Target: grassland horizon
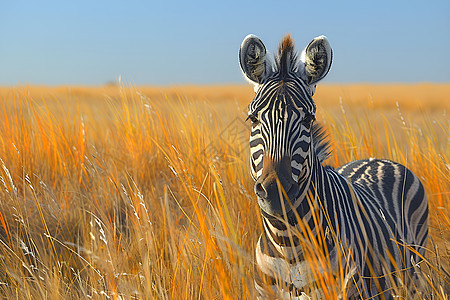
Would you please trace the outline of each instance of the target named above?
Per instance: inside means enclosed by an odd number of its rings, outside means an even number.
[[[82,298],[105,299],[254,299],[254,248],[262,228],[249,169],[249,124],[245,122],[248,105],[255,93],[250,85],[166,86],[44,86],[23,85],[0,88],[0,253],[0,297],[24,299],[71,299]],[[387,158],[404,164],[417,174],[425,186],[430,206],[430,239],[422,269],[426,283],[423,292],[426,299],[447,299],[450,294],[450,129],[450,84],[319,84],[314,98],[317,105],[317,118],[328,131],[333,153],[326,163],[336,167],[352,160],[370,157]]]

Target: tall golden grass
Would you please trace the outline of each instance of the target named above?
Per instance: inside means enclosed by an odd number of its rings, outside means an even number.
[[[248,145],[249,125],[245,123],[246,107],[252,98],[252,88],[247,86],[173,87],[51,87],[21,86],[0,89],[0,298],[15,299],[252,299],[256,297],[253,280],[255,273],[254,248],[262,229],[248,166]],[[388,158],[404,164],[414,171],[424,183],[429,199],[431,224],[425,264],[421,266],[426,284],[423,291],[429,299],[447,299],[450,292],[450,223],[449,212],[450,180],[449,85],[323,85],[315,95],[318,119],[328,129],[334,152],[327,163],[335,167],[354,159],[370,157]],[[320,284],[327,285],[326,277]]]

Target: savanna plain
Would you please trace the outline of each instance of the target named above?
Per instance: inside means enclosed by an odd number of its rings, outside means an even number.
[[[188,86],[158,87],[111,85],[92,87],[63,86],[59,87],[17,86],[0,88],[0,298],[7,299],[254,299],[255,245],[262,230],[260,215],[249,169],[249,146],[250,122],[246,122],[247,106],[254,96],[251,86]],[[450,84],[386,85],[323,85],[318,86],[314,99],[317,105],[316,119],[326,128],[333,152],[326,164],[336,167],[352,160],[371,157],[386,158],[402,163],[415,172],[424,184],[428,196],[430,213],[430,234],[424,259],[420,266],[422,282],[421,293],[425,299],[448,299],[450,292],[450,130]],[[324,276],[319,282],[326,286],[334,286],[327,297],[332,300],[342,287],[331,277]]]

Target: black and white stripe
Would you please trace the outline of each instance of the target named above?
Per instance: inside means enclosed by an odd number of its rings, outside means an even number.
[[[267,60],[264,44],[256,37],[250,34],[243,42],[239,56],[243,73],[255,86],[256,94],[249,106],[249,117],[253,124],[250,139],[250,153],[251,171],[263,219],[264,231],[259,240],[256,252],[256,261],[261,272],[270,278],[275,287],[285,287],[277,291],[287,297],[300,293],[314,285],[313,271],[305,259],[303,246],[306,239],[326,236],[325,242],[316,250],[327,254],[333,272],[345,270],[345,283],[349,298],[392,297],[387,290],[399,282],[392,282],[392,272],[399,270],[413,270],[423,255],[428,234],[428,205],[423,186],[417,177],[404,166],[388,160],[370,159],[351,162],[337,169],[323,166],[323,161],[329,154],[328,145],[324,140],[324,130],[314,122],[316,107],[312,97],[315,90],[315,84],[327,74],[331,66],[332,52],[327,40],[322,36],[313,40],[297,59],[290,35],[284,38],[274,62]],[[305,225],[311,229],[310,237],[306,237],[300,228]],[[263,287],[257,285],[262,295]],[[413,271],[407,272],[413,278]]]

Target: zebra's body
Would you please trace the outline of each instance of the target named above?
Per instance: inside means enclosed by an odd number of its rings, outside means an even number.
[[[337,169],[323,166],[323,161],[329,154],[323,131],[318,125],[313,124],[316,107],[312,98],[316,83],[326,75],[331,65],[332,52],[325,37],[315,38],[302,53],[299,61],[294,51],[292,41],[289,36],[283,40],[274,64],[267,59],[264,45],[256,36],[248,36],[241,45],[240,60],[243,72],[255,85],[256,96],[249,106],[249,116],[253,124],[250,140],[252,178],[256,179],[255,188],[263,219],[264,231],[259,240],[256,251],[256,260],[260,271],[271,278],[275,286],[284,287],[282,292],[288,295],[298,294],[314,285],[316,276],[305,258],[303,239],[322,239],[322,243],[317,244],[322,252],[326,254],[329,268],[335,275],[344,273],[342,284],[346,285],[344,296],[352,298],[391,297],[386,291],[398,281],[399,274],[391,275],[398,270],[412,270],[423,254],[428,232],[428,205],[422,184],[412,172],[400,164],[386,160],[370,159],[351,162]],[[304,224],[309,230],[309,237],[305,236]]]

